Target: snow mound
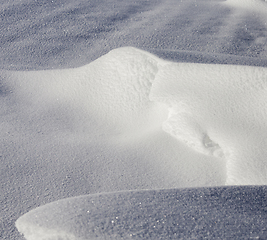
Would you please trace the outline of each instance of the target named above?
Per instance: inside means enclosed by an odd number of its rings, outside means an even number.
[[[154,181],[160,181],[159,188],[170,186],[181,187],[227,185],[263,185],[267,183],[267,168],[266,164],[267,150],[267,69],[261,67],[184,63],[175,63],[164,61],[149,53],[133,48],[117,49],[85,66],[75,69],[21,72],[2,71],[2,83],[14,97],[21,116],[31,120],[30,129],[42,127],[52,134],[54,128],[57,132],[58,140],[65,143],[66,132],[70,135],[80,135],[70,139],[83,139],[85,145],[87,140],[105,144],[99,158],[86,158],[88,161],[99,161],[100,169],[93,170],[98,179],[114,189],[133,189],[137,181],[150,188],[155,187]],[[35,223],[23,223],[21,219],[16,226],[29,239],[36,239],[38,234],[48,238],[84,239],[87,233],[83,233],[83,227],[78,228],[79,234],[67,227],[53,229],[49,226],[36,227]],[[101,168],[114,174],[106,177]],[[57,123],[55,128],[51,123],[51,119]],[[119,155],[124,150],[128,155]],[[86,225],[85,229],[95,229]],[[139,171],[137,175],[133,171]]]
[[[250,185],[267,183],[266,151],[267,117],[267,69],[260,67],[225,65],[182,63],[175,63],[164,61],[149,53],[133,48],[120,48],[111,52],[86,66],[74,69],[27,72],[5,72],[4,83],[16,96],[23,103],[21,111],[29,111],[34,116],[39,111],[57,114],[58,110],[66,109],[64,115],[72,115],[68,124],[77,132],[86,136],[94,132],[96,136],[110,136],[110,140],[116,145],[129,140],[137,142],[144,136],[151,136],[157,132],[162,130],[199,153],[221,159],[226,162],[226,184],[242,184]]]
[[[250,238],[263,239],[267,237],[266,228],[267,220],[266,210],[267,205],[265,199],[267,190],[265,186],[238,187],[196,188],[189,189],[157,190],[137,191],[90,195],[60,200],[35,209],[19,218],[16,223],[17,228],[22,232],[27,240],[66,240],[113,239],[206,239],[246,239]]]
[[[75,109],[77,115],[82,117],[87,116],[93,116],[99,122],[111,128],[129,129],[137,131],[137,127],[142,129],[147,128],[147,119],[150,119],[149,126],[153,125],[153,119],[157,119],[153,114],[153,109],[157,104],[151,102],[148,97],[153,81],[158,70],[159,65],[164,62],[152,55],[143,51],[128,47],[112,51],[89,64],[75,69],[40,71],[6,72],[7,76],[6,85],[15,92],[22,101],[33,102],[32,108],[46,110],[53,105],[60,105],[69,109]]]
[[[19,72],[1,71],[1,81],[6,91],[8,101],[5,105],[7,109],[11,108],[13,115],[9,114],[5,119],[3,126],[3,139],[6,139],[5,129],[15,129],[7,136],[15,136],[5,141],[16,141],[16,145],[26,146],[20,161],[28,158],[28,153],[34,148],[34,154],[30,155],[29,169],[32,163],[42,164],[47,169],[54,169],[47,174],[38,169],[36,175],[30,175],[32,182],[41,179],[56,179],[55,187],[61,183],[61,179],[71,176],[64,189],[72,190],[74,195],[80,195],[75,186],[81,184],[87,193],[114,191],[122,190],[189,187],[223,185],[225,181],[225,165],[224,160],[214,158],[213,156],[201,154],[188,147],[162,130],[162,124],[168,117],[168,109],[166,105],[158,101],[151,101],[149,96],[157,74],[160,69],[172,63],[161,60],[155,56],[143,51],[133,48],[122,48],[112,51],[93,62],[85,66],[73,69],[41,71],[29,71]],[[81,174],[83,181],[79,182]]]

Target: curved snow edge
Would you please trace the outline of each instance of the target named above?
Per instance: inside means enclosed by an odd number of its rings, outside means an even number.
[[[264,199],[267,190],[266,186],[225,186],[223,187],[201,188],[127,191],[99,194],[84,195],[79,197],[67,198],[50,203],[32,210],[21,217],[16,222],[16,226],[27,240],[78,240],[101,239],[130,239],[134,236],[137,239],[165,239],[181,237],[193,237],[196,233],[203,237],[212,234],[225,239],[225,236],[239,238],[251,236],[267,236],[264,231],[266,222],[266,213],[264,210],[266,206]],[[200,225],[204,227],[196,230],[195,225]],[[209,230],[209,224],[213,225]]]

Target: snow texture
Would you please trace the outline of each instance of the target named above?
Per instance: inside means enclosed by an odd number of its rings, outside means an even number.
[[[61,239],[68,240],[115,239],[265,239],[267,235],[266,225],[267,221],[266,208],[266,200],[267,188],[262,186],[254,187],[226,187],[159,190],[121,192],[83,196],[60,200],[35,209],[21,217],[16,223],[17,228],[24,233],[27,240],[56,240]]]
[[[267,180],[266,158],[267,154],[264,147],[267,144],[266,137],[263,133],[267,133],[267,127],[266,123],[267,115],[266,108],[267,110],[267,68],[221,65],[211,65],[180,63],[175,64],[170,64],[159,71],[153,84],[150,99],[156,101],[165,102],[169,107],[169,117],[163,124],[163,129],[178,139],[183,141],[191,147],[202,153],[224,158],[227,163],[227,184],[255,184],[266,184]]]
[[[55,108],[65,105],[75,113],[75,117],[83,120],[81,132],[86,132],[86,128],[90,129],[91,122],[89,118],[93,115],[96,120],[94,130],[103,133],[123,137],[124,142],[129,138],[134,139],[157,130],[161,125],[163,130],[200,153],[224,159],[226,166],[226,184],[246,185],[267,184],[267,170],[265,160],[267,154],[265,149],[267,129],[266,121],[267,115],[267,72],[266,68],[245,66],[183,63],[173,63],[162,60],[146,52],[132,48],[122,48],[113,51],[86,66],[75,69],[23,72],[14,72],[4,71],[2,76],[4,84],[26,102],[31,103],[30,111],[39,111],[34,109],[42,107],[42,111],[50,111],[51,105]]]
[[[161,60],[151,54],[132,48],[123,48],[115,50],[86,66],[71,70],[55,70],[38,72],[5,72],[8,86],[18,95],[29,96],[26,100],[39,105],[46,99],[45,103],[67,104],[72,107],[78,107],[83,116],[92,115],[104,122],[105,129],[99,127],[98,132],[105,131],[111,134],[115,128],[114,135],[121,139],[120,133],[123,133],[123,142],[134,141],[141,137],[152,133],[162,126],[162,130],[199,153],[221,159],[226,165],[226,184],[234,185],[251,184],[267,184],[267,172],[265,160],[267,155],[265,148],[267,128],[265,119],[267,118],[266,110],[267,68],[242,66],[183,63],[173,63]],[[44,239],[54,238],[73,239],[69,236],[64,237],[65,232],[60,230],[58,236],[56,228],[50,233],[49,228],[37,228],[26,223],[24,227],[17,227],[28,239],[37,239],[38,234],[41,236],[48,232]],[[81,239],[91,239],[91,235],[86,235],[81,234]],[[197,176],[195,171],[194,176],[201,180],[201,175]],[[31,85],[31,94],[26,93]],[[75,235],[82,230],[78,230],[73,234]],[[80,220],[85,224],[83,218]],[[165,104],[165,108],[160,103]]]
[[[0,204],[0,240],[26,240],[15,228],[15,220],[21,233],[32,234],[32,238],[84,239],[85,235],[77,234],[87,223],[87,218],[78,219],[71,207],[59,214],[46,216],[44,210],[36,211],[37,216],[27,212],[43,204],[49,213],[61,210],[44,204],[56,204],[58,200],[88,194],[147,189],[178,189],[152,192],[140,191],[140,197],[152,194],[161,195],[177,192],[180,197],[187,191],[197,193],[209,191],[222,192],[226,188],[206,188],[225,185],[266,184],[266,120],[267,13],[265,0],[200,0],[152,0],[126,1],[116,0],[53,0],[2,0],[0,4],[0,118]],[[258,218],[243,218],[251,224],[246,225],[235,213],[231,221],[240,234],[236,236],[227,224],[215,226],[214,234],[220,238],[265,238],[264,201],[265,187],[248,186],[227,187],[242,195],[229,194],[228,203],[233,203],[232,208],[246,210],[254,204],[258,210],[249,212],[249,217],[259,211]],[[60,218],[62,213],[75,217],[76,223],[49,226],[44,224],[47,220]],[[203,215],[190,227],[186,228],[188,220],[179,222],[185,231],[200,228]],[[144,215],[140,222],[140,238],[151,229]],[[227,222],[227,217],[222,210],[214,213],[217,222]],[[138,192],[112,193],[109,197],[120,196],[126,200]],[[261,192],[245,202],[238,201],[238,197],[246,199],[254,190]],[[191,194],[185,203],[194,210],[194,198]],[[118,238],[108,230],[102,238]],[[130,226],[136,225],[135,219],[125,215]],[[202,235],[213,234],[213,230],[203,227]],[[158,232],[149,239],[157,239],[156,234],[168,239],[164,232]],[[158,210],[163,201],[150,205]],[[205,209],[205,201],[195,209]],[[71,225],[73,233],[66,232],[66,227]],[[99,211],[98,219],[104,217],[104,212]],[[103,209],[110,205],[104,200]],[[166,232],[170,226],[165,225],[162,229]],[[223,200],[220,193],[217,201]],[[182,230],[177,229],[177,234],[182,234]],[[37,226],[39,216],[41,226]],[[171,209],[171,204],[164,209]]]

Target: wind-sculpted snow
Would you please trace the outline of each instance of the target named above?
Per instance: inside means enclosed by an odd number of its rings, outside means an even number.
[[[133,131],[132,127],[142,128],[142,126],[151,117],[149,124],[146,128],[153,126],[153,119],[158,122],[157,117],[153,116],[153,108],[158,104],[149,101],[149,93],[160,63],[163,62],[147,53],[129,48],[124,48],[119,50],[113,51],[90,64],[80,68],[63,70],[20,72],[3,72],[2,76],[7,76],[3,82],[23,100],[21,101],[32,102],[31,110],[48,111],[57,106],[65,107],[77,111],[77,115],[92,116],[97,119],[98,123],[105,122],[105,127],[120,131],[122,127]],[[83,131],[88,123],[84,122]]]
[[[266,227],[267,221],[266,200],[267,189],[263,186],[248,186],[244,187],[227,187],[162,190],[120,192],[114,193],[90,195],[65,199],[51,203],[33,210],[18,219],[16,223],[17,228],[23,233],[27,240],[64,240],[125,239],[191,239],[266,239],[267,235]]]
[[[53,118],[58,118],[57,109],[67,109],[74,119],[67,119],[67,125],[72,125],[72,132],[81,134],[85,137],[89,137],[93,133],[98,136],[105,135],[110,137],[114,143],[120,139],[124,142],[133,141],[152,134],[162,126],[162,130],[168,133],[179,141],[187,145],[202,154],[209,155],[222,159],[226,167],[226,184],[267,184],[267,169],[265,160],[267,153],[265,149],[267,129],[266,121],[267,117],[267,69],[258,67],[222,65],[213,65],[182,63],[173,63],[161,60],[151,54],[132,48],[122,48],[113,51],[90,64],[76,69],[27,72],[2,72],[6,76],[4,82],[17,96],[21,102],[21,110],[33,113],[32,118],[41,111],[51,114]]]
[[[25,72],[2,71],[2,82],[7,90],[7,95],[16,102],[16,108],[20,109],[22,118],[26,125],[31,123],[31,128],[44,133],[49,140],[56,133],[56,141],[60,141],[64,144],[73,143],[78,136],[80,144],[89,145],[88,152],[101,152],[96,156],[86,156],[84,162],[77,162],[76,166],[86,167],[85,162],[98,165],[88,169],[88,180],[105,186],[101,191],[109,191],[139,188],[159,188],[227,185],[258,185],[267,183],[266,150],[267,120],[267,69],[260,67],[182,63],[175,63],[164,61],[149,53],[133,48],[122,48],[113,51],[86,66],[74,69]],[[72,239],[65,231],[67,228],[52,229],[48,226],[36,227],[34,222],[22,224],[22,219],[18,225],[19,230],[30,240],[34,239],[47,233],[45,238],[39,237],[39,239],[59,238]],[[78,239],[85,239],[81,229],[71,233],[74,237],[80,232]],[[65,164],[67,160],[62,159],[61,164]],[[127,149],[123,156],[122,149]],[[75,151],[80,149],[79,143]],[[67,153],[70,149],[64,148]],[[45,122],[41,121],[44,116]],[[51,162],[46,164],[56,164]]]
[[[152,0],[125,1],[119,0],[66,0],[62,1],[24,0],[14,1],[2,0],[0,4],[0,57],[0,177],[0,240],[20,240],[20,235],[15,226],[15,221],[31,209],[61,199],[88,194],[139,189],[162,189],[219,186],[227,184],[266,184],[265,152],[266,146],[265,108],[265,68],[239,68],[232,65],[267,67],[267,22],[266,1],[260,0]],[[181,79],[191,83],[182,87],[188,98],[188,102],[180,103],[176,91],[183,97],[180,90]],[[213,80],[226,83],[230,91],[223,87],[223,94],[218,94],[220,88],[208,83]],[[186,73],[175,81],[174,75],[179,75],[182,67]],[[197,78],[186,76],[190,68]],[[128,48],[118,49],[130,46],[147,51]],[[203,75],[202,86],[197,80]],[[172,98],[165,89],[175,94]],[[192,63],[188,65],[180,65],[175,63]],[[253,80],[259,87],[253,87]],[[216,99],[208,103],[209,98]],[[227,64],[218,66],[213,64]]]
[[[150,96],[151,100],[163,102],[169,106],[169,117],[163,124],[163,129],[178,139],[184,142],[198,151],[207,154],[212,154],[218,157],[223,157],[227,163],[227,184],[266,184],[267,180],[267,173],[266,160],[267,153],[264,147],[267,143],[266,139],[267,127],[266,121],[267,117],[267,68],[261,68],[238,66],[214,65],[192,64],[179,63],[175,64],[170,64],[160,69],[155,79]]]

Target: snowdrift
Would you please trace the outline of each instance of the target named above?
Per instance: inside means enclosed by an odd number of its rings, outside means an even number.
[[[59,110],[65,109],[72,118],[67,118],[69,122],[60,131],[68,129],[68,135],[79,135],[79,139],[86,141],[91,138],[96,142],[110,142],[109,147],[116,149],[134,145],[138,152],[138,141],[147,149],[146,161],[154,164],[154,176],[163,171],[168,175],[168,168],[174,173],[164,180],[169,184],[174,183],[176,187],[227,185],[258,185],[267,183],[266,150],[267,120],[267,68],[245,66],[179,63],[164,61],[149,53],[129,47],[114,50],[86,66],[74,69],[25,72],[12,72],[6,71],[2,73],[4,85],[20,100],[22,111],[47,112],[52,119],[57,119]],[[212,233],[216,237],[238,237],[250,233],[254,235],[255,219],[247,225],[245,206],[238,197],[245,196],[244,201],[250,206],[257,191],[265,191],[264,187],[243,187],[239,188],[221,188],[207,189],[136,192],[89,196],[64,200],[44,206],[20,218],[17,222],[17,228],[29,240],[36,239],[93,239],[97,237],[112,239],[136,237],[142,239],[149,237],[153,239],[171,239],[177,234],[181,237],[190,238],[199,231],[205,236]],[[185,210],[194,209],[194,194],[197,194],[197,209],[189,215],[174,204],[188,203]],[[201,219],[209,213],[208,207],[215,203],[214,224],[206,222],[213,218],[205,218],[203,226]],[[220,210],[223,203],[223,191],[228,192],[230,206]],[[157,227],[155,221],[164,221],[167,211],[173,222]],[[220,214],[234,216],[231,224],[226,227],[228,219],[221,220]],[[166,163],[170,148],[176,149],[172,162]],[[117,163],[115,173],[124,172],[127,165]],[[219,198],[214,201],[213,196],[207,196],[207,202],[199,202],[203,195],[213,193]],[[137,202],[141,205],[145,202],[145,211],[137,211]],[[219,221],[219,228],[226,231],[213,231]],[[256,230],[255,234],[263,234],[261,226]],[[158,160],[153,159],[153,152],[159,153]],[[189,152],[187,159],[181,157],[184,152]],[[172,213],[176,206],[179,210],[174,217]],[[156,138],[157,144],[146,144]],[[188,226],[183,234],[180,227]],[[180,196],[174,199],[167,200],[176,194]],[[189,217],[198,216],[189,223]],[[134,182],[129,173],[128,181]],[[242,210],[238,213],[233,206]],[[121,222],[114,227],[116,221]],[[98,203],[94,206],[95,198]],[[238,231],[231,230],[238,227]]]
[[[169,107],[169,117],[163,124],[163,129],[179,140],[184,142],[197,151],[206,154],[211,154],[225,159],[227,168],[227,184],[266,184],[267,179],[266,170],[266,152],[263,147],[267,144],[265,135],[267,128],[265,120],[267,116],[266,107],[266,93],[267,73],[266,68],[260,68],[240,66],[194,64],[179,63],[175,64],[173,63],[160,69],[154,82],[150,95],[150,99],[156,101],[164,103]]]
[[[0,11],[1,20],[0,77],[0,146],[0,187],[0,240],[17,240],[22,238],[15,226],[15,221],[29,210],[58,200],[81,195],[129,190],[210,187],[226,185],[266,184],[266,114],[267,20],[267,0],[193,0],[179,1],[175,0],[105,1],[86,1],[82,0],[50,1],[23,0],[17,1],[2,0]],[[47,237],[46,233],[63,238],[77,238],[77,235],[56,228],[46,229],[33,227],[33,236]],[[233,66],[229,64],[264,67],[260,68]],[[148,52],[130,48],[116,49],[128,46],[137,47]],[[261,234],[255,234],[255,238],[260,238]],[[172,62],[163,61],[159,57]],[[15,70],[20,72],[4,71]]]
[[[21,111],[30,111],[33,115],[41,111],[52,115],[51,118],[58,118],[58,112],[66,110],[63,116],[72,115],[67,121],[66,125],[71,125],[71,134],[79,134],[86,138],[94,136],[94,141],[112,141],[115,145],[139,141],[161,131],[169,134],[177,140],[177,146],[189,147],[198,153],[213,157],[226,166],[226,176],[225,183],[229,185],[249,185],[266,184],[267,178],[266,156],[267,132],[267,68],[246,66],[181,63],[175,63],[164,61],[146,52],[133,48],[120,48],[111,52],[86,66],[75,69],[25,72],[3,72],[4,78],[3,82],[20,100],[23,104]]]
[[[16,223],[17,228],[23,233],[27,240],[56,240],[60,239],[67,240],[120,239],[239,239],[265,239],[267,235],[266,229],[267,219],[266,206],[267,208],[266,198],[267,188],[263,186],[244,186],[242,187],[226,187],[162,190],[134,191],[92,195],[70,198],[51,203],[33,210],[21,217]]]

